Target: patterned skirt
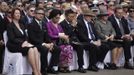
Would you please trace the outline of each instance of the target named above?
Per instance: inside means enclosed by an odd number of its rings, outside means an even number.
[[[73,47],[70,45],[61,45],[60,48],[61,48],[60,61],[60,66],[63,67],[67,67],[71,65],[73,61]]]

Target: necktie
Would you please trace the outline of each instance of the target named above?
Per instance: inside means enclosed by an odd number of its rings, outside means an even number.
[[[94,40],[95,40],[95,38],[92,28],[90,23],[88,22],[89,31],[91,36],[91,39]]]
[[[119,24],[120,28],[121,34],[124,35],[124,31],[123,27],[122,22],[120,19],[119,22],[120,26]]]
[[[41,30],[42,28],[42,21],[39,21],[39,24]]]

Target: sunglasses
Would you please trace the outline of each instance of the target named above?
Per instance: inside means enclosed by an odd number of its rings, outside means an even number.
[[[129,12],[134,12],[134,10],[130,10]]]

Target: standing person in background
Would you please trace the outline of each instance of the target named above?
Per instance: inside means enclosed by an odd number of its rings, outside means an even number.
[[[108,4],[108,13],[110,17],[113,13],[114,14],[115,3],[112,1],[111,0]]]
[[[129,12],[128,19],[128,25],[130,29],[130,33],[133,39],[134,39],[134,10],[134,6],[130,6],[128,12]],[[134,40],[132,41],[132,45],[134,45]]]
[[[7,12],[8,5],[5,1],[1,1],[3,2],[0,2],[0,74],[2,71],[3,63],[3,59],[4,47],[5,49],[4,45],[3,34],[6,29],[5,16],[6,11]]]
[[[127,19],[129,14],[128,11],[129,6],[128,3],[124,2],[122,2],[121,5],[123,9],[123,16],[126,20]]]

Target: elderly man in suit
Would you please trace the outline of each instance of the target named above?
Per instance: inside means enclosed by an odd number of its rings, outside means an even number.
[[[41,54],[41,69],[42,75],[46,75],[46,71],[49,70],[47,71],[55,74],[59,72],[57,70],[59,69],[57,68],[59,61],[60,49],[53,44],[55,43],[52,43],[49,37],[46,29],[42,29],[45,27],[42,27],[42,21],[44,17],[44,10],[41,8],[39,8],[35,10],[35,16],[34,20],[29,24],[31,25],[28,25],[28,31],[29,41],[36,46]],[[50,60],[49,66],[48,68],[47,58],[48,52],[51,52],[52,54],[52,56]]]
[[[89,70],[93,71],[97,71],[99,70],[97,66],[96,65],[98,61],[100,63],[98,64],[103,64],[103,59],[104,61],[105,56],[107,53],[109,49],[109,47],[105,44],[100,41],[98,35],[96,34],[96,30],[95,30],[93,22],[92,24],[92,19],[94,16],[93,12],[90,11],[92,10],[87,9],[89,10],[84,10],[83,13],[83,18],[80,22],[79,20],[77,24],[78,26],[78,37],[81,43],[83,43],[86,45],[83,45],[83,48],[88,51],[89,51],[89,64],[90,62],[88,69]]]
[[[122,16],[123,10],[121,6],[116,6],[115,9],[114,13],[115,11],[115,14],[114,14],[109,17],[109,21],[111,22],[113,27],[115,30],[116,34],[115,39],[119,39],[124,41],[121,43],[121,44],[124,50],[125,58],[125,63],[124,68],[128,69],[132,69],[134,68],[130,65],[129,60],[131,57],[131,53],[130,49],[132,38],[130,35],[130,32],[128,27],[128,23],[126,19]]]

